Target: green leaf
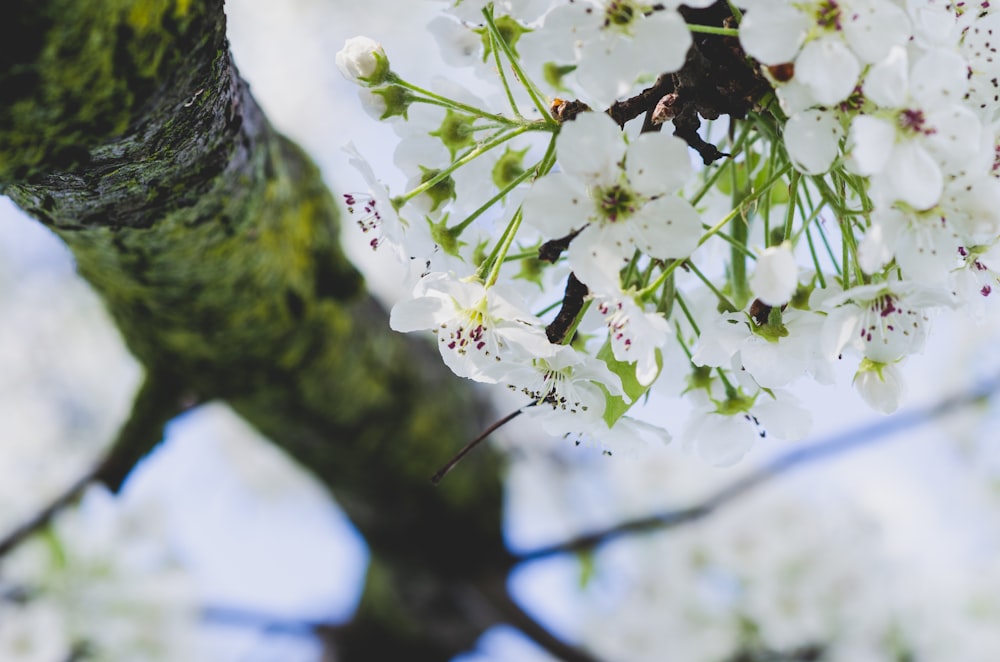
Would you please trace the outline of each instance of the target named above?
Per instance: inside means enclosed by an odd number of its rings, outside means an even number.
[[[620,396],[612,395],[602,386],[605,396],[606,403],[603,418],[610,429],[638,400],[642,395],[646,393],[655,380],[651,381],[650,385],[642,385],[635,376],[635,362],[628,363],[615,359],[609,339],[605,343],[597,354],[597,358],[605,362],[609,369],[621,379],[623,390],[630,399],[628,403]],[[662,367],[662,357],[658,349],[656,355],[658,374]]]

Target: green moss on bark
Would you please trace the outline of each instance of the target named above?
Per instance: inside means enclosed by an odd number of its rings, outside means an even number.
[[[192,27],[209,19],[216,3],[192,3],[178,0],[96,1],[61,0],[57,2],[18,2],[6,10],[0,34],[0,88],[5,96],[0,108],[0,182],[25,180],[50,169],[77,169],[87,166],[89,149],[110,137],[121,135],[142,112],[150,96],[181,62],[190,43],[186,38],[199,32]]]
[[[477,431],[486,413],[469,390],[444,368],[431,347],[389,332],[385,313],[363,290],[361,279],[338,246],[337,208],[316,167],[300,149],[274,132],[234,70],[227,49],[220,0],[201,3],[161,0],[86,2],[47,0],[17,10],[34,45],[18,55],[0,41],[0,84],[17,80],[16,104],[0,109],[0,186],[16,203],[61,236],[73,251],[79,270],[101,294],[133,353],[156,375],[163,375],[205,398],[222,398],[327,484],[365,536],[386,580],[367,598],[356,645],[380,638],[393,649],[432,651],[431,660],[471,645],[485,625],[462,617],[462,591],[483,578],[502,583],[508,560],[500,532],[500,477],[493,456],[477,452],[438,489],[428,481],[435,469]]]

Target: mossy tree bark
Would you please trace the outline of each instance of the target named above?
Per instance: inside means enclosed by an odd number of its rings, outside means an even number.
[[[300,149],[272,129],[233,68],[226,39],[222,0],[43,0],[13,4],[0,26],[0,190],[63,239],[73,251],[80,272],[102,296],[132,353],[146,366],[147,379],[180,387],[144,389],[163,401],[142,404],[167,411],[179,406],[180,391],[203,400],[221,398],[327,484],[364,536],[372,551],[372,567],[362,605],[353,623],[333,633],[341,660],[443,660],[471,646],[486,626],[520,617],[503,588],[510,561],[500,538],[501,468],[489,453],[477,453],[439,487],[428,484],[435,467],[480,428],[485,408],[420,345],[388,332],[386,318],[338,247],[337,210],[316,169]],[[129,467],[137,450],[121,451]]]

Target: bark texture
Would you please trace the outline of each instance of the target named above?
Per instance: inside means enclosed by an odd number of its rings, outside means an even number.
[[[234,69],[226,42],[222,0],[41,0],[15,3],[0,24],[0,191],[62,238],[72,250],[80,272],[102,296],[133,354],[145,365],[148,378],[171,380],[203,399],[221,398],[326,483],[368,541],[374,558],[364,599],[354,623],[334,633],[341,660],[444,660],[472,646],[483,629],[513,614],[503,586],[508,563],[500,528],[500,467],[488,453],[477,453],[437,489],[428,483],[433,470],[477,430],[487,412],[425,347],[388,331],[385,313],[363,290],[363,282],[338,247],[337,208],[309,157],[270,126]]]

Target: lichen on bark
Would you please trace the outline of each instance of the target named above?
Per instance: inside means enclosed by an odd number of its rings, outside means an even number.
[[[0,190],[63,239],[72,250],[80,272],[102,296],[132,353],[145,365],[149,377],[176,380],[202,399],[222,398],[327,484],[368,541],[378,571],[379,591],[366,595],[357,625],[344,638],[355,651],[378,642],[380,650],[423,651],[410,659],[443,659],[472,645],[484,626],[462,614],[468,591],[501,584],[509,563],[500,532],[500,471],[492,455],[480,453],[438,489],[428,483],[434,469],[477,430],[485,415],[484,406],[417,343],[389,332],[384,311],[365,293],[362,280],[339,248],[336,206],[316,167],[300,149],[272,129],[231,64],[221,1],[47,0],[19,4],[0,32],[0,89],[12,89],[13,103],[0,108]],[[27,46],[6,40],[14,24]]]

